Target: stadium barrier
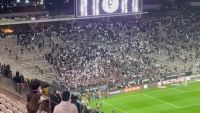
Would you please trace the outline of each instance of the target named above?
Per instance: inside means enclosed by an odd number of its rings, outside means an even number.
[[[186,82],[191,80],[192,81],[196,81],[194,80],[200,79],[200,75],[193,75],[191,76],[186,76],[178,78],[176,78],[168,80],[161,81],[157,83],[158,86],[167,85],[169,85],[180,81],[184,82],[182,81],[186,81]]]
[[[26,100],[28,91],[30,90],[26,85],[21,83],[22,84],[17,83],[10,78],[8,78],[0,74],[0,87],[8,91],[13,93],[13,94],[17,95],[22,98]],[[50,93],[52,91],[54,87],[51,86],[51,84],[48,85],[50,85],[49,90]],[[45,82],[39,81],[41,86],[44,86],[46,83]]]
[[[184,81],[188,82],[186,81],[191,81],[190,83],[194,82],[198,82],[196,81],[200,82],[200,75],[187,75],[189,76],[184,76],[179,78],[175,78],[167,80],[156,82],[158,83],[145,84],[137,86],[130,87],[126,87],[126,88],[120,90],[116,90],[112,92],[108,93],[112,95],[114,94],[125,93],[138,91],[143,89],[152,88],[159,87],[164,88],[160,86],[162,86],[169,85],[175,83],[179,81]]]
[[[118,94],[124,92],[122,90],[118,90],[116,91],[110,92],[109,95],[111,95]]]
[[[26,99],[27,91],[27,87],[25,87],[20,84],[15,83],[12,79],[4,77],[5,76],[0,76],[0,87],[4,89],[13,93],[13,94],[17,95],[22,98],[25,99]]]
[[[121,89],[109,92],[109,95],[120,94],[121,93],[125,93],[137,91],[141,89],[141,86],[131,86],[133,87],[128,87]]]
[[[123,90],[123,92],[127,93],[125,92],[131,92],[136,91],[141,89],[141,86],[136,86],[134,87],[128,87]]]

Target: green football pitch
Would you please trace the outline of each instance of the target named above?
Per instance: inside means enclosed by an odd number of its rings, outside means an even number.
[[[102,103],[102,107],[103,113],[112,113],[112,109],[113,110],[117,113],[200,113],[200,83],[192,83],[194,84],[189,84],[186,86],[168,86],[167,88],[163,89],[156,88],[143,90],[136,92],[126,93],[115,95],[107,99],[93,100],[90,105],[94,108],[96,103]]]

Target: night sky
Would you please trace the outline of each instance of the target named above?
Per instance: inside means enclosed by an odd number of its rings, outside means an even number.
[[[62,10],[64,9],[70,12],[72,12],[74,9],[74,0],[0,0],[0,9],[1,9],[0,13],[6,13],[23,12],[43,10],[48,10],[53,11]]]

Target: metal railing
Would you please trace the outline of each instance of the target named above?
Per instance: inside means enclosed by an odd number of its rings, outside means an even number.
[[[27,90],[28,92],[28,87],[22,84],[18,84],[11,79],[3,76],[2,74],[0,77],[0,87],[10,92],[11,92],[16,95],[20,97],[24,100],[26,100]]]

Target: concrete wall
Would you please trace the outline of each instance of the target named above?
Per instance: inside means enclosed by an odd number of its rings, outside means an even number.
[[[200,2],[190,2],[190,6],[200,6]]]

